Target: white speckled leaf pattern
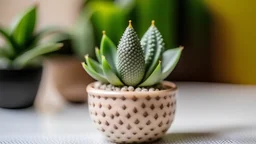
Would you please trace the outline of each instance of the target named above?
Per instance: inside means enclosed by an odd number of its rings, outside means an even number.
[[[165,48],[165,44],[162,37],[161,33],[159,31],[156,26],[152,25],[147,31],[141,42],[142,46],[144,50],[145,55],[146,67],[146,71],[144,76],[144,80],[148,78],[154,70],[155,69],[157,65],[159,60],[161,61],[162,59],[162,53],[164,52]]]
[[[135,95],[125,96],[120,91],[120,95],[99,95],[93,92],[88,91],[89,95],[89,107],[90,115],[93,121],[96,125],[99,131],[100,131],[105,135],[108,140],[116,142],[127,142],[125,143],[140,142],[153,141],[162,137],[166,132],[170,126],[174,118],[176,107],[176,90],[172,91],[169,91],[165,93],[149,92],[140,92],[145,94],[144,96],[136,95],[137,92],[133,92]]]
[[[161,33],[159,31],[156,26],[151,26],[146,32],[143,36],[141,40],[141,45],[145,55],[145,58],[146,68],[150,68],[148,67],[151,66],[153,59],[154,61],[155,54],[158,48],[161,54],[164,52],[165,48],[165,44],[162,37]],[[160,56],[159,58],[155,58],[158,60],[160,60]]]
[[[118,46],[117,53],[117,61],[116,66],[121,79],[126,85],[135,86],[140,83],[143,78],[145,70],[145,64],[143,51],[141,47],[139,39],[136,33],[133,28],[129,27],[127,27],[122,37]]]

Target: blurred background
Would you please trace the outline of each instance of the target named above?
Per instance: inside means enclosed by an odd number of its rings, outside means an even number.
[[[93,81],[84,71],[80,65],[84,55],[88,53],[89,55],[94,56],[94,50],[95,46],[99,46],[102,33],[100,31],[105,30],[110,38],[117,44],[130,19],[133,21],[133,25],[140,38],[150,25],[151,20],[155,20],[158,28],[162,34],[166,43],[167,48],[173,48],[182,45],[185,47],[179,63],[172,74],[168,78],[168,80],[175,81],[194,81],[217,82],[241,84],[256,84],[256,69],[255,65],[256,59],[256,50],[254,44],[256,36],[256,22],[255,15],[256,1],[250,0],[239,1],[227,0],[126,0],[54,0],[43,0],[39,1],[31,0],[2,0],[0,3],[0,22],[1,26],[8,26],[15,15],[34,4],[39,2],[39,21],[38,28],[42,28],[49,25],[54,25],[65,28],[71,35],[70,39],[64,41],[65,45],[63,49],[47,59],[44,64],[45,68],[43,76],[43,82],[41,90],[44,94],[49,88],[55,88],[58,93],[71,101],[78,102],[84,101],[86,85]]]

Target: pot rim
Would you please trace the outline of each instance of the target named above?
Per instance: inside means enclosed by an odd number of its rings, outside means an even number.
[[[167,93],[176,93],[177,89],[177,86],[173,83],[168,81],[164,81],[160,83],[164,84],[162,85],[169,87],[168,89],[157,91],[139,91],[110,91],[98,89],[93,88],[93,85],[95,82],[89,84],[86,89],[88,93],[91,93],[95,95],[99,95],[104,97],[108,97],[111,96],[111,97],[123,95],[121,96],[148,96],[150,92],[150,95],[165,95]]]

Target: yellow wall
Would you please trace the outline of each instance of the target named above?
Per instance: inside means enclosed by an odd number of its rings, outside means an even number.
[[[213,75],[215,80],[225,82],[239,83],[252,84],[256,84],[256,49],[255,45],[256,39],[256,1],[252,0],[205,0],[212,16],[213,38],[212,36],[213,47],[212,51],[213,65]]]

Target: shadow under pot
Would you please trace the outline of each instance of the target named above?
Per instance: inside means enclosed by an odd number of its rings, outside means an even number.
[[[0,70],[0,107],[5,108],[9,108],[13,109],[18,108],[25,108],[33,105],[35,98],[36,97],[40,82],[42,73],[42,67],[38,68],[31,68],[18,70],[12,69],[4,69]]]

